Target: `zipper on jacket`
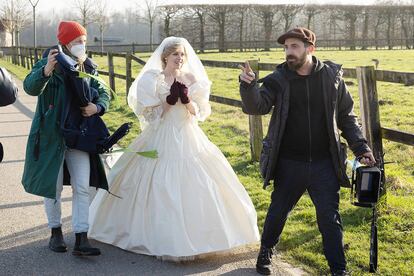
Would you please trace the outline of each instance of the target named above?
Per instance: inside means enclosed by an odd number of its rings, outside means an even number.
[[[312,162],[312,153],[311,155],[312,149],[312,145],[311,130],[311,126],[310,109],[310,98],[309,85],[308,78],[306,78],[306,82],[307,100],[307,105],[308,121],[309,139],[309,162]]]

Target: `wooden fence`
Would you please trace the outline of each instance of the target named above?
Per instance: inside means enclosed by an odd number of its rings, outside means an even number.
[[[401,39],[364,39],[360,38],[355,40],[345,39],[318,39],[318,48],[325,50],[338,50],[361,49],[414,49],[414,38]],[[283,47],[275,40],[225,40],[225,51],[259,51],[270,48],[274,49]],[[103,45],[105,52],[111,52],[118,53],[129,52],[133,53],[152,52],[158,45],[157,43],[151,44],[128,43],[130,44],[107,44]],[[219,41],[205,41],[202,46],[199,41],[196,38],[189,41],[196,51],[217,51],[219,48]],[[88,44],[87,48],[92,51],[101,51],[101,44]],[[9,53],[13,47],[0,47],[7,53]]]
[[[409,145],[414,146],[414,134],[404,132],[392,129],[380,127],[379,111],[376,85],[376,81],[381,81],[395,83],[401,83],[405,85],[414,85],[414,73],[401,72],[382,70],[375,70],[373,66],[368,67],[344,68],[344,77],[357,78],[359,89],[361,114],[363,130],[377,158],[382,155],[382,139],[386,139],[392,141]],[[108,71],[98,70],[99,74],[104,75],[109,77],[109,84],[112,90],[116,91],[115,82],[116,78],[121,79],[126,81],[126,91],[128,91],[131,84],[134,79],[131,74],[132,62],[133,61],[144,66],[145,61],[131,53],[107,53],[88,51],[88,57],[94,57],[92,55],[107,56],[108,64]],[[259,160],[262,145],[263,131],[262,116],[257,116],[249,115],[250,142],[252,159],[256,161]],[[41,49],[35,50],[32,48],[21,47],[18,49],[16,48],[12,55],[7,57],[12,63],[31,69],[35,61],[41,57]],[[240,62],[235,62],[202,60],[204,66],[211,67],[226,68],[237,69]],[[210,95],[210,100],[214,102],[236,107],[242,107],[242,101],[214,95]],[[272,71],[276,68],[277,64],[271,63],[259,63],[257,59],[249,62],[258,77],[260,70]],[[114,57],[120,57],[125,59],[125,64],[126,68],[125,75],[114,72]]]

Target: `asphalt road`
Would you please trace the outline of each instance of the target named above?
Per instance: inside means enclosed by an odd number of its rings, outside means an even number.
[[[154,257],[132,253],[113,246],[94,241],[91,243],[102,250],[102,255],[97,257],[75,257],[70,254],[74,243],[74,235],[71,231],[71,187],[65,187],[62,196],[62,211],[64,238],[69,248],[67,253],[54,253],[47,248],[50,231],[47,227],[42,198],[26,193],[21,184],[21,180],[24,164],[26,142],[35,108],[37,98],[28,95],[23,91],[21,82],[16,80],[20,89],[18,101],[13,105],[5,107],[0,107],[0,140],[3,144],[5,151],[4,159],[0,166],[0,275],[87,275],[91,274],[104,275],[257,275],[254,268],[258,249],[258,245],[238,249],[230,254],[221,256],[212,256],[199,260],[177,263],[159,260]],[[281,261],[281,255],[274,258],[275,275],[304,275],[303,271]]]

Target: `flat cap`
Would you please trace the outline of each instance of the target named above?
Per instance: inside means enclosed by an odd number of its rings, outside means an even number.
[[[281,35],[277,40],[278,43],[283,44],[284,44],[286,39],[289,38],[296,38],[315,46],[316,38],[316,37],[315,33],[308,29],[302,27],[299,27],[292,29]]]

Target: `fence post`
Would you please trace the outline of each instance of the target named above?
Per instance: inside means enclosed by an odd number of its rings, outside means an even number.
[[[108,71],[110,88],[114,91],[116,91],[115,88],[115,83],[114,70],[113,57],[113,53],[109,52],[108,53]]]
[[[129,53],[127,52],[125,57],[126,59],[126,102],[128,98],[129,87],[131,86],[132,82],[132,76],[131,69],[132,71],[131,64],[131,53]]]
[[[12,50],[11,56],[11,60],[13,64],[15,64],[15,60],[14,62],[15,58],[15,50],[13,46],[12,47],[11,52]]]
[[[14,58],[14,64],[16,65],[20,65],[19,62],[18,47],[16,46],[14,46],[14,56],[13,54]]]
[[[24,48],[20,46],[19,49],[20,62],[20,66],[25,67],[25,59],[24,52]]]
[[[30,55],[29,48],[25,48],[26,60],[26,68],[30,70]]]
[[[376,82],[376,76],[374,66],[360,66],[356,68],[358,83],[360,102],[360,109],[363,132],[373,153],[376,160],[382,160],[383,156],[383,151],[381,130],[380,121],[378,97]],[[385,187],[383,187],[382,195],[386,194]],[[386,200],[384,196],[382,200]]]
[[[250,138],[251,156],[253,161],[259,161],[262,148],[263,132],[262,120],[262,116],[260,115],[249,115],[249,126]],[[256,75],[256,79],[258,79],[259,75],[259,60],[249,60],[249,63],[252,69],[255,73]]]
[[[32,50],[34,50],[34,48],[29,48],[30,63],[31,69],[33,68],[34,62],[34,54]]]
[[[21,47],[20,50],[20,54],[21,66],[25,68],[26,68],[26,59],[25,52],[25,48]]]
[[[17,46],[13,46],[13,61],[14,59],[13,63],[16,65],[18,65],[18,55]]]
[[[26,48],[22,48],[24,49],[24,56],[25,64],[25,68],[30,69],[29,66],[29,59],[28,52],[28,48],[24,47]]]
[[[23,55],[22,48],[20,45],[18,48],[18,61],[19,59],[18,65],[21,66],[25,67]]]
[[[34,63],[37,63],[39,59],[38,50],[38,48],[34,48]]]

